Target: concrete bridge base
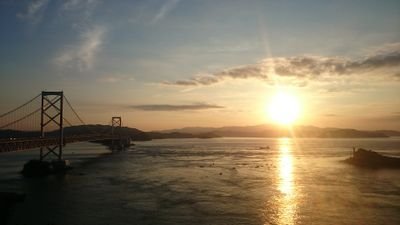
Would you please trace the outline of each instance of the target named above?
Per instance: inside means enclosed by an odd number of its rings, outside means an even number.
[[[48,162],[49,161],[34,160],[30,160],[25,164],[21,173],[26,177],[41,177],[53,174],[64,174],[64,173],[72,168],[69,164],[69,160],[59,160]]]

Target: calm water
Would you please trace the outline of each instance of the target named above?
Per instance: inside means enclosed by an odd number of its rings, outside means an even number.
[[[18,173],[25,161],[38,155],[37,151],[1,154],[0,191],[15,191],[27,193],[27,200],[16,207],[11,224],[63,224],[67,225],[130,224],[290,224],[400,224],[400,170],[371,170],[355,168],[340,162],[350,155],[352,146],[369,148],[390,155],[400,156],[400,138],[380,139],[278,139],[223,138],[219,139],[160,140],[148,142],[138,142],[135,147],[126,152],[115,154],[103,154],[108,152],[103,146],[89,143],[74,144],[67,147],[66,158],[71,159],[75,169],[64,177],[52,176],[40,179],[23,179]]]

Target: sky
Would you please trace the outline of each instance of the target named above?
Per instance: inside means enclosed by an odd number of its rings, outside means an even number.
[[[108,124],[112,116],[123,116],[123,125],[145,130],[155,130],[194,126],[214,127],[237,125],[251,125],[271,123],[266,111],[273,95],[282,90],[295,96],[301,104],[300,115],[295,124],[372,130],[379,129],[400,129],[400,0],[356,0],[352,1],[306,0],[259,1],[255,0],[141,0],[134,1],[74,0],[0,0],[0,114],[23,103],[44,90],[62,90],[85,121],[91,123]]]

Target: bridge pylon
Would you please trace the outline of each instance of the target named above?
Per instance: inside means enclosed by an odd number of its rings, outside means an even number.
[[[64,137],[63,130],[63,104],[64,96],[63,91],[42,91],[41,98],[41,121],[40,125],[41,129],[41,138],[44,138],[46,135],[46,128],[49,127],[54,126],[57,128],[51,132],[57,131],[58,135],[59,140],[57,145],[53,146],[42,146],[40,149],[40,161],[42,161],[51,154],[55,155],[60,162],[62,159]]]
[[[116,144],[116,139],[118,140],[118,144],[120,144],[121,135],[119,133],[117,137],[116,135],[116,131],[117,129],[120,130],[122,126],[122,118],[119,116],[113,116],[111,122],[111,130],[112,138],[111,149],[114,150],[115,150]]]

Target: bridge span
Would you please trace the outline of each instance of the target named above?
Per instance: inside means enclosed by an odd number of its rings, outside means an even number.
[[[97,141],[105,142],[109,143],[111,150],[120,148],[130,142],[130,137],[124,136],[119,133],[122,126],[122,118],[113,116],[109,124],[111,128],[101,132],[92,130],[88,126],[86,132],[81,131],[77,134],[71,133],[65,136],[64,128],[85,125],[85,123],[66,97],[62,91],[42,91],[41,93],[23,104],[7,112],[0,115],[0,153],[26,150],[33,149],[40,149],[39,161],[54,160],[59,161],[63,161],[63,148],[66,144],[78,142]]]

